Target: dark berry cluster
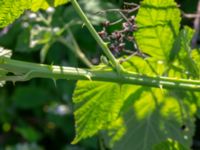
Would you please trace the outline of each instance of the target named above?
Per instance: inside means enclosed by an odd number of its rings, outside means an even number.
[[[133,16],[128,17],[130,18],[125,18],[125,20],[122,24],[122,28],[119,30],[115,30],[114,32],[110,33],[109,33],[107,29],[111,24],[109,21],[102,23],[103,29],[102,31],[98,32],[100,36],[104,41],[108,43],[110,49],[115,56],[119,56],[122,52],[127,52],[126,47],[126,45],[127,41],[132,42],[134,42],[133,36],[133,32],[137,29],[135,22],[135,17]]]

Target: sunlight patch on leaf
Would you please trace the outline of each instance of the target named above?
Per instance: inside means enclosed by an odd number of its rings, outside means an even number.
[[[4,27],[8,25],[14,21],[16,19],[20,17],[20,16],[24,11],[25,10],[29,8],[30,6],[30,4],[31,0],[0,0],[0,28]]]
[[[64,4],[68,2],[68,0],[0,0],[0,28],[2,28],[12,23],[16,19],[20,17],[20,15],[22,15],[25,10],[30,9],[33,11],[37,11],[40,9],[46,9],[50,7],[55,7],[59,5]]]
[[[54,7],[64,4],[68,2],[68,0],[32,0],[31,10],[34,11],[38,11],[40,9],[46,9],[50,7]]]
[[[112,83],[101,82],[85,81],[79,81],[77,84],[73,97],[73,101],[76,105],[75,111],[74,116],[75,114],[76,132],[76,136],[73,142],[73,144],[77,143],[80,139],[82,139],[90,137],[96,134],[99,130],[106,129],[112,122],[112,121],[116,120],[119,114],[120,109],[123,104],[123,102],[121,98],[120,85]]]
[[[10,50],[5,49],[2,47],[0,47],[0,64],[2,60],[3,62],[3,58],[1,61],[1,58],[6,57],[6,58],[10,58],[12,55],[12,51]],[[3,80],[1,80],[1,76],[2,77],[6,76],[7,72],[8,74],[7,70],[3,69],[0,68],[0,83],[0,87],[3,87],[5,83],[5,81]]]
[[[183,145],[178,142],[171,139],[167,139],[167,140],[158,144],[154,146],[153,150],[189,150],[187,149],[183,146]]]
[[[129,112],[125,114],[125,123],[127,127],[127,131],[119,142],[114,145],[114,150],[119,150],[123,149],[130,150],[134,149],[135,150],[151,150],[154,145],[165,140],[169,138],[176,140],[182,144],[186,147],[190,147],[194,130],[193,124],[194,120],[192,116],[196,110],[193,110],[193,106],[190,107],[191,104],[185,105],[186,104],[181,105],[177,99],[169,94],[166,90],[162,91],[159,89],[150,89],[149,87],[149,92],[144,90],[141,94],[139,98],[134,100]],[[135,96],[134,91],[128,99],[133,99]],[[180,129],[184,125],[188,129]]]
[[[141,4],[141,6],[138,13],[136,17],[136,23],[138,27],[138,29],[135,33],[134,35],[138,44],[139,49],[143,52],[148,54],[151,56],[161,60],[167,60],[171,49],[175,40],[175,38],[178,34],[179,33],[180,21],[181,21],[180,14],[180,9],[179,11],[177,4],[173,1],[175,0],[144,0]]]
[[[11,50],[4,49],[3,47],[0,47],[0,57],[5,57],[9,58],[13,55],[12,54]]]
[[[168,74],[169,77],[175,76],[177,77],[184,78],[199,79],[200,76],[198,66],[196,63],[194,58],[193,57],[194,52],[195,54],[195,50],[192,50],[191,45],[191,41],[193,37],[194,33],[194,30],[189,27],[185,26],[180,32],[178,36],[170,53],[170,56],[169,61],[171,64],[171,66],[167,66],[170,68]],[[178,74],[176,73],[177,71],[178,73]],[[174,75],[175,74],[177,75]]]

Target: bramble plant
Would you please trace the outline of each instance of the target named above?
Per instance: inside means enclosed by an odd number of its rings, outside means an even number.
[[[48,78],[55,81],[59,79],[74,80],[78,80],[73,96],[75,124],[76,136],[72,142],[73,145],[84,139],[100,134],[104,141],[102,149],[111,148],[115,150],[172,150],[187,150],[191,148],[195,127],[195,116],[199,117],[199,101],[200,95],[200,59],[199,50],[191,48],[190,43],[194,33],[193,29],[187,26],[180,28],[181,16],[181,12],[177,3],[173,0],[144,0],[138,5],[130,3],[131,8],[123,10],[112,10],[120,14],[123,18],[119,21],[122,25],[122,29],[109,33],[106,28],[114,23],[109,22],[103,23],[103,30],[98,33],[76,0],[0,0],[0,27],[6,27],[21,15],[26,10],[36,11],[68,3],[72,6],[83,22],[83,26],[87,28],[105,55],[101,57],[101,63],[97,66],[92,65],[78,46],[69,27],[73,21],[66,25],[61,29],[52,29],[49,25],[51,20],[42,20],[45,18],[40,18],[48,27],[48,29],[40,26],[35,26],[32,36],[32,48],[40,43],[44,45],[40,53],[41,62],[44,62],[49,49],[54,42],[60,42],[71,50],[88,67],[87,69],[74,67],[57,66],[50,64],[39,64],[11,59],[11,51],[3,48],[0,49],[0,85],[2,86],[8,81],[14,82],[25,81],[35,78]],[[134,51],[127,50],[126,41],[130,42]],[[46,40],[41,40],[40,33],[48,33]],[[69,37],[68,42],[61,36],[65,31]],[[136,17],[131,13],[137,11]]]

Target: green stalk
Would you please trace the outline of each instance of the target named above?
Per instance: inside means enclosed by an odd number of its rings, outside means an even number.
[[[123,70],[119,63],[118,62],[112,54],[107,45],[108,44],[104,42],[98,34],[89,20],[85,14],[82,10],[77,1],[78,0],[70,0],[74,8],[80,17],[83,21],[86,26],[94,38],[96,40],[98,44],[102,49],[105,54],[111,62],[112,66],[119,72],[121,72]]]
[[[70,67],[54,66],[39,64],[25,62],[21,61],[13,60],[6,58],[1,58],[0,61],[0,68],[4,69],[11,73],[18,74],[15,76],[0,77],[0,81],[1,81],[5,80],[14,82],[19,81],[25,81],[29,80],[33,78],[49,78],[55,80],[59,79],[76,80],[83,80],[100,81],[117,83],[124,84],[128,84],[146,86],[159,88],[174,89],[178,89],[194,91],[200,91],[200,81],[198,80],[177,79],[173,78],[161,77],[153,77],[141,75],[134,73],[123,73],[122,71],[122,75],[119,75],[118,73],[111,70],[93,70],[76,68]]]
[[[82,62],[90,68],[92,68],[93,65],[92,65],[85,55],[81,50],[80,48],[73,37],[72,38],[73,41],[72,41],[74,45],[75,46],[73,46],[68,43],[67,42],[63,37],[61,37],[56,40],[58,41],[68,48],[70,49],[68,50],[71,50]]]

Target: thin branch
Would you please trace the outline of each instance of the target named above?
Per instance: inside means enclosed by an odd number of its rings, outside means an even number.
[[[85,55],[81,50],[73,35],[69,29],[68,32],[70,36],[72,41],[70,42],[69,42],[62,37],[60,37],[56,40],[61,43],[68,48],[86,65],[91,68],[93,67],[91,66],[93,66]],[[72,45],[73,43],[73,47]]]
[[[182,16],[189,19],[194,19],[200,17],[200,14],[190,14],[182,12]]]
[[[122,12],[120,13],[127,13],[128,14],[133,12],[139,9],[141,7],[139,6],[134,8],[128,9],[111,9],[103,10],[96,13],[98,14],[102,14],[102,13],[106,14],[104,13],[115,12],[113,13],[117,12],[116,13]]]
[[[195,34],[192,40],[192,48],[195,48],[197,44],[199,32],[200,32],[200,17],[198,16],[197,16],[194,21],[194,24]],[[200,0],[199,0],[197,8],[197,14],[200,15]]]
[[[81,80],[100,81],[117,83],[124,84],[128,84],[145,86],[152,87],[160,88],[160,87],[168,89],[177,89],[195,91],[200,91],[200,81],[198,80],[193,80],[181,79],[162,77],[152,77],[139,74],[131,72],[122,72],[120,76],[116,71],[115,73],[112,69],[100,70],[94,70],[75,68],[71,67],[55,66],[39,64],[32,63],[14,60],[12,60],[8,58],[0,57],[0,68],[4,69],[11,73],[16,74],[23,74],[20,76],[14,76],[0,77],[0,81],[10,81],[14,82],[19,81],[24,81],[29,80],[33,78],[49,78],[55,80],[59,79],[76,80]]]
[[[132,2],[124,2],[124,5],[131,6],[133,6],[138,7],[139,5],[139,4]]]
[[[113,55],[108,47],[108,44],[103,41],[96,31],[87,17],[82,10],[77,1],[78,0],[70,0],[70,1],[72,4],[74,8],[79,15],[80,17],[83,21],[86,26],[94,38],[102,49],[105,54],[111,62],[112,66],[118,71],[118,73],[122,71],[123,69],[120,65],[116,59]]]

